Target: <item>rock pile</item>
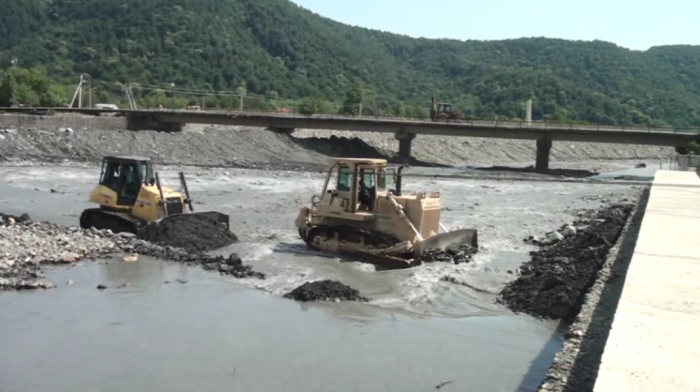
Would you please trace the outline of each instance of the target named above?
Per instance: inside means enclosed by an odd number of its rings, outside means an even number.
[[[42,222],[32,222],[27,214],[17,217],[0,214],[0,289],[26,289],[53,288],[52,284],[41,280],[45,278],[42,266],[70,264],[87,259],[92,259],[114,253],[140,254],[166,260],[201,266],[208,270],[216,270],[223,274],[244,278],[250,277],[264,279],[265,275],[255,271],[249,266],[245,266],[237,255],[233,254],[226,258],[219,256],[212,256],[202,252],[170,246],[163,246],[138,239],[134,235],[125,233],[115,234],[108,230],[82,229],[75,227],[68,227]]]
[[[286,298],[304,302],[329,301],[351,301],[366,302],[370,300],[363,296],[356,290],[337,281],[325,280],[326,281],[309,282],[304,284],[283,296]]]
[[[421,256],[421,261],[425,263],[440,262],[446,262],[456,264],[468,263],[472,261],[474,255],[478,252],[478,248],[469,245],[465,245],[455,249],[443,250],[429,250]]]
[[[541,244],[542,248],[532,253],[532,258],[519,269],[519,277],[507,285],[500,294],[499,301],[517,312],[524,312],[541,318],[569,320],[579,312],[584,295],[594,282],[598,272],[605,262],[608,252],[618,239],[633,209],[633,205],[615,205],[600,210],[593,219],[575,222],[576,233],[558,242],[547,244]]]
[[[198,251],[205,251],[212,250],[228,246],[234,243],[238,240],[235,234],[230,231],[226,226],[209,215],[189,214],[182,214],[170,217],[160,222],[155,229],[147,233],[146,237],[150,241],[165,246],[173,246]]]
[[[201,262],[205,270],[216,270],[224,275],[230,275],[240,279],[245,278],[256,278],[261,280],[266,278],[265,274],[252,270],[254,269],[250,266],[243,265],[242,259],[235,254],[231,254],[228,258],[225,259],[221,256],[204,259]]]

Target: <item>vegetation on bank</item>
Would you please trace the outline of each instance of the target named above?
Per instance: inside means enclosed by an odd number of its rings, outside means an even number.
[[[14,95],[31,102],[69,102],[80,74],[92,76],[93,100],[125,103],[125,85],[134,83],[134,94],[142,107],[198,105],[207,107],[238,108],[243,94],[244,108],[270,110],[285,108],[318,112],[333,112],[375,114],[416,117],[426,117],[431,96],[454,103],[455,109],[471,117],[490,119],[523,119],[525,101],[534,98],[534,119],[648,126],[700,127],[700,48],[691,46],[656,47],[644,52],[628,50],[609,43],[535,38],[488,42],[418,39],[344,25],[310,12],[287,0],[62,0],[6,0],[0,18],[0,66],[6,76],[13,63],[24,68],[41,67],[54,82],[51,88],[37,86],[40,98],[18,90]],[[3,80],[4,98],[11,83]],[[203,89],[213,95],[198,95]],[[28,81],[14,84],[37,85]]]

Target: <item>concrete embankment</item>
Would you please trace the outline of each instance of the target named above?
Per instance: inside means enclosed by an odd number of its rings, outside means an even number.
[[[97,117],[0,115],[0,161],[60,161],[97,162],[106,154],[139,154],[152,156],[158,164],[180,164],[200,166],[241,167],[260,167],[294,169],[317,169],[326,165],[328,156],[374,157],[391,159],[397,156],[398,142],[391,134],[306,130],[298,130],[292,135],[279,134],[258,128],[191,125],[181,133],[165,133],[152,131],[126,132],[124,118]],[[480,164],[532,164],[535,158],[535,143],[527,141],[495,139],[465,138],[421,135],[413,141],[413,163],[449,165]],[[668,157],[673,151],[669,148],[612,144],[566,143],[553,143],[552,162],[576,162],[610,160],[649,160],[658,161],[659,157]]]
[[[696,173],[661,171],[656,175],[634,253],[626,275],[618,276],[623,286],[601,362],[594,390],[598,392],[619,391],[698,391],[700,387],[700,374],[697,370],[700,362],[700,299],[700,244],[695,230],[700,224],[700,179]]]

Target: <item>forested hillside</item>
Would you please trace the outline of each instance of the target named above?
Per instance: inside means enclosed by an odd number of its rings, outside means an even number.
[[[368,109],[399,115],[416,114],[416,107],[427,108],[431,95],[454,103],[459,111],[479,118],[522,118],[524,102],[531,96],[535,101],[535,118],[622,124],[700,126],[700,46],[657,47],[645,52],[631,51],[606,42],[579,42],[540,38],[488,42],[417,39],[344,25],[312,13],[284,0],[6,0],[0,18],[0,67],[7,69],[15,58],[21,67],[43,67],[49,77],[63,84],[74,83],[80,73],[87,73],[106,90],[118,91],[124,82],[214,90],[236,90],[243,86],[248,92],[273,98],[329,100],[340,107],[349,89],[361,83]]]

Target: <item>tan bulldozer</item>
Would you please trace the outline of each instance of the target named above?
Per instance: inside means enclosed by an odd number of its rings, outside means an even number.
[[[312,206],[303,207],[295,222],[301,237],[311,249],[342,254],[389,269],[409,268],[421,264],[421,256],[429,251],[454,249],[466,245],[477,247],[477,232],[474,228],[448,232],[440,222],[441,200],[438,192],[416,193],[402,193],[402,166],[387,166],[387,160],[340,158],[333,160],[332,165],[328,171],[321,195],[312,196]]]

